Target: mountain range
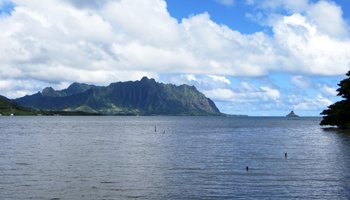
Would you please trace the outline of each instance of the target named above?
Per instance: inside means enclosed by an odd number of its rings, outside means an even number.
[[[197,90],[194,86],[184,85],[177,86],[172,84],[159,83],[152,79],[144,77],[139,81],[132,81],[111,83],[109,86],[98,86],[81,83],[73,83],[68,88],[61,90],[55,90],[51,87],[47,87],[40,92],[12,100],[17,104],[39,110],[51,111],[82,112],[107,115],[222,115],[213,101]]]

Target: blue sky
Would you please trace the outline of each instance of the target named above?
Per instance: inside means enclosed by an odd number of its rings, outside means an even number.
[[[228,26],[233,29],[238,30],[243,33],[253,33],[264,29],[260,26],[259,26],[254,22],[246,17],[246,13],[254,12],[251,6],[247,6],[243,1],[236,2],[232,5],[222,5],[216,1],[210,0],[187,0],[189,1],[183,0],[178,1],[174,0],[167,0],[168,5],[168,9],[171,15],[181,21],[181,19],[193,15],[200,14],[206,12],[210,14],[212,20],[220,24],[224,24]]]
[[[14,8],[14,6],[12,2],[3,1],[5,2],[1,2],[0,13],[0,15],[7,16],[5,15],[10,15]]]
[[[253,21],[246,14],[253,14],[257,12],[272,12],[271,8],[267,11],[254,5],[250,5],[244,0],[226,1],[227,2],[232,2],[232,4],[228,3],[220,3],[225,1],[205,0],[167,0],[168,10],[172,16],[180,20],[189,16],[199,14],[204,12],[208,12],[211,16],[212,20],[220,24],[224,24],[228,26],[233,29],[238,30],[243,33],[253,33],[259,31],[265,31],[268,33],[272,33],[268,28],[264,27]],[[338,0],[334,1],[331,1],[342,7],[343,13],[344,18],[348,21],[350,20],[350,13],[344,11],[350,10],[350,2],[346,0]],[[278,7],[273,12],[280,13],[285,15],[294,14],[291,11]],[[311,2],[316,3],[319,1],[308,1]],[[275,1],[278,2],[279,0]]]
[[[100,0],[52,0],[48,1],[30,0],[0,0],[0,94],[13,98],[37,92],[48,86],[61,89],[76,81],[101,85],[107,85],[111,82],[131,80],[138,80],[143,76],[152,77],[159,81],[167,83],[195,85],[198,89],[213,100],[222,112],[233,114],[246,114],[254,116],[285,116],[291,109],[302,116],[316,116],[329,105],[340,99],[336,95],[337,84],[350,68],[350,12],[350,5],[349,1],[286,0]]]

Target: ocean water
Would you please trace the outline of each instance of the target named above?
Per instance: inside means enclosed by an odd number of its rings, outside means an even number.
[[[350,134],[332,129],[323,129],[319,126],[320,118],[301,118],[297,120],[288,120],[284,118],[272,118],[256,117],[240,118],[218,117],[43,117],[16,117],[0,117],[0,199],[33,199],[37,200],[82,199],[257,199],[350,199]]]

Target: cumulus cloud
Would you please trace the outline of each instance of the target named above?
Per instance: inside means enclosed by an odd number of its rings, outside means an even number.
[[[169,81],[176,84],[184,84],[193,85],[195,86],[202,91],[208,91],[216,89],[223,90],[229,89],[233,86],[231,86],[231,81],[227,78],[225,76],[209,75],[204,75],[184,74],[176,74],[174,75],[170,75],[165,79]],[[209,97],[213,97],[215,96],[211,96]]]
[[[7,79],[3,79],[1,80],[0,81],[0,91],[2,91],[1,95],[11,98],[16,97],[23,96],[30,93],[34,91],[38,91],[42,89],[45,85],[45,83],[31,80],[17,80]]]
[[[327,107],[332,104],[332,101],[329,99],[325,97],[320,94],[318,94],[316,98],[304,97],[293,95],[289,96],[289,100],[291,104],[295,110],[318,110],[323,109]]]
[[[281,9],[281,8],[291,12],[299,12],[303,11],[308,7],[309,3],[309,1],[307,0],[246,0],[246,2],[247,4],[256,6],[262,9],[267,9],[272,10]]]
[[[342,8],[332,1],[325,1],[323,0],[314,2],[309,0],[258,0],[260,1],[252,0],[246,0],[247,4],[256,6],[256,7],[260,8],[260,11],[256,17],[252,14],[248,14],[249,17],[255,19],[261,19],[257,21],[262,21],[262,17],[267,17],[268,20],[273,21],[284,16],[287,10],[288,15],[298,14],[302,15],[307,18],[308,23],[315,25],[320,32],[332,37],[349,37],[349,27],[346,21],[343,17],[343,13]],[[269,24],[273,27],[273,22]],[[263,12],[267,15],[262,15]]]
[[[231,85],[231,81],[225,77],[223,76],[209,75],[208,76],[215,81],[224,83],[230,85]]]
[[[308,74],[331,75],[337,75],[345,73],[348,69],[348,65],[350,61],[349,52],[350,54],[350,41],[334,38],[321,32],[318,27],[308,22],[306,18],[299,14],[294,14],[288,17],[284,17],[277,22],[273,28],[276,40],[280,49],[285,52],[285,57],[286,61],[284,67],[292,72],[294,70]]]
[[[97,0],[99,1],[93,0],[64,0],[71,3],[75,6],[79,8],[94,8],[103,6],[109,1],[113,1],[111,0]],[[114,0],[116,1],[118,0]]]
[[[344,38],[349,37],[349,28],[342,15],[343,15],[341,7],[332,2],[326,1],[319,1],[319,2],[309,7],[309,8],[306,13],[308,20],[312,23],[314,23],[321,33],[323,33],[331,37],[341,38],[346,37]]]
[[[217,101],[234,102],[246,102],[273,101],[277,101],[280,97],[280,92],[278,89],[268,85],[256,86],[248,82],[244,81],[239,82],[237,85],[233,86],[231,82],[228,78],[224,76],[210,75],[202,75],[186,74],[181,75],[174,75],[167,78],[169,80],[174,83],[179,84],[186,84],[195,86],[207,96],[212,99]]]
[[[258,86],[245,81],[242,81],[232,87],[224,89],[215,89],[204,91],[204,93],[212,98],[217,102],[220,107],[221,111],[231,113],[238,114],[261,115],[272,115],[271,111],[276,110],[288,110],[291,106],[286,106],[281,93],[279,89],[268,85]]]
[[[277,103],[280,97],[280,93],[278,89],[277,88],[273,88],[269,86],[256,86],[250,83],[244,81],[242,82],[241,82],[233,89],[234,93],[234,98],[231,99],[231,101],[236,102],[259,102],[263,103],[267,102],[272,103],[270,102]]]
[[[282,62],[282,66],[284,70],[298,73],[316,75],[338,75],[343,74],[349,69],[350,57],[348,56],[350,51],[350,44],[349,40],[350,36],[349,27],[342,15],[342,8],[330,1],[320,1],[313,3],[306,0],[290,1],[273,1],[267,0],[259,1],[249,0],[247,3],[258,6],[262,9],[257,15],[247,14],[248,17],[261,22],[265,20],[263,24],[271,27],[273,31],[273,40],[278,44],[274,47],[280,52],[275,56],[280,56],[281,60],[277,60],[277,62]],[[279,12],[280,9],[290,11],[289,15]]]
[[[295,76],[292,76],[291,79],[292,84],[293,84],[298,87],[301,88],[305,89],[306,88],[310,87],[312,83],[311,82],[307,77],[299,75]]]
[[[299,75],[291,76],[290,79],[293,84],[298,87],[297,90],[282,88],[285,86],[276,86],[272,84],[271,80],[261,79],[257,82],[252,83],[247,79],[240,80],[235,78],[232,82],[228,77],[223,76],[209,75],[182,74],[180,75],[172,75],[165,78],[176,84],[185,84],[194,85],[208,97],[215,101],[222,112],[237,114],[266,115],[276,114],[277,115],[286,114],[291,110],[308,115],[314,115],[319,113],[325,108],[334,102],[334,93],[336,93],[336,89],[329,85],[322,83],[322,79],[314,82],[307,77]],[[317,91],[316,95],[306,92],[309,88],[313,88],[314,92]]]
[[[259,87],[264,91],[267,97],[271,98],[271,99],[276,101],[277,100],[280,98],[280,93],[278,89],[275,89],[270,87],[264,86]]]
[[[165,74],[174,74],[167,81],[175,83],[185,80],[189,83],[200,85],[202,90],[212,97],[222,101],[250,101],[267,100],[274,102],[281,99],[280,89],[267,85],[256,86],[241,82],[242,91],[233,86],[227,76],[246,76],[250,77],[263,76],[276,71],[310,75],[336,75],[343,74],[349,69],[350,55],[350,43],[347,24],[343,18],[341,8],[334,3],[322,1],[317,3],[311,3],[305,0],[291,1],[259,1],[249,0],[248,3],[268,9],[284,8],[290,11],[289,16],[277,15],[269,20],[269,25],[272,30],[272,35],[261,32],[245,34],[213,21],[208,13],[197,14],[178,21],[169,14],[165,0],[108,0],[98,1],[66,0],[62,1],[14,0],[15,7],[10,16],[0,18],[0,79],[9,81],[31,80],[25,83],[35,85],[29,88],[16,88],[23,93],[36,90],[38,85],[51,85],[58,87],[74,81],[102,84],[118,81],[138,79],[145,75],[157,78]],[[327,28],[322,22],[326,14],[332,22]],[[4,86],[0,88],[0,93],[7,94],[13,89]],[[302,86],[301,79],[295,76],[294,84]],[[221,1],[221,3],[230,4],[235,1]],[[13,93],[10,97],[21,96]],[[328,11],[332,12],[329,16]]]
[[[331,86],[327,85],[323,85],[322,87],[321,85],[321,90],[325,95],[330,96],[336,96],[338,94],[337,89]]]
[[[235,95],[232,90],[228,89],[218,88],[219,89],[215,89],[204,91],[204,94],[209,97],[217,101],[231,101],[235,96]]]

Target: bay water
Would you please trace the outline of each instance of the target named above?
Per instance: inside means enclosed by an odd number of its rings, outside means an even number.
[[[0,121],[0,199],[47,199],[51,200],[68,199],[219,199],[350,199],[350,136],[348,132],[319,126],[320,118],[299,118],[293,121],[283,117],[117,117],[65,117],[61,116],[11,117],[1,116]]]

